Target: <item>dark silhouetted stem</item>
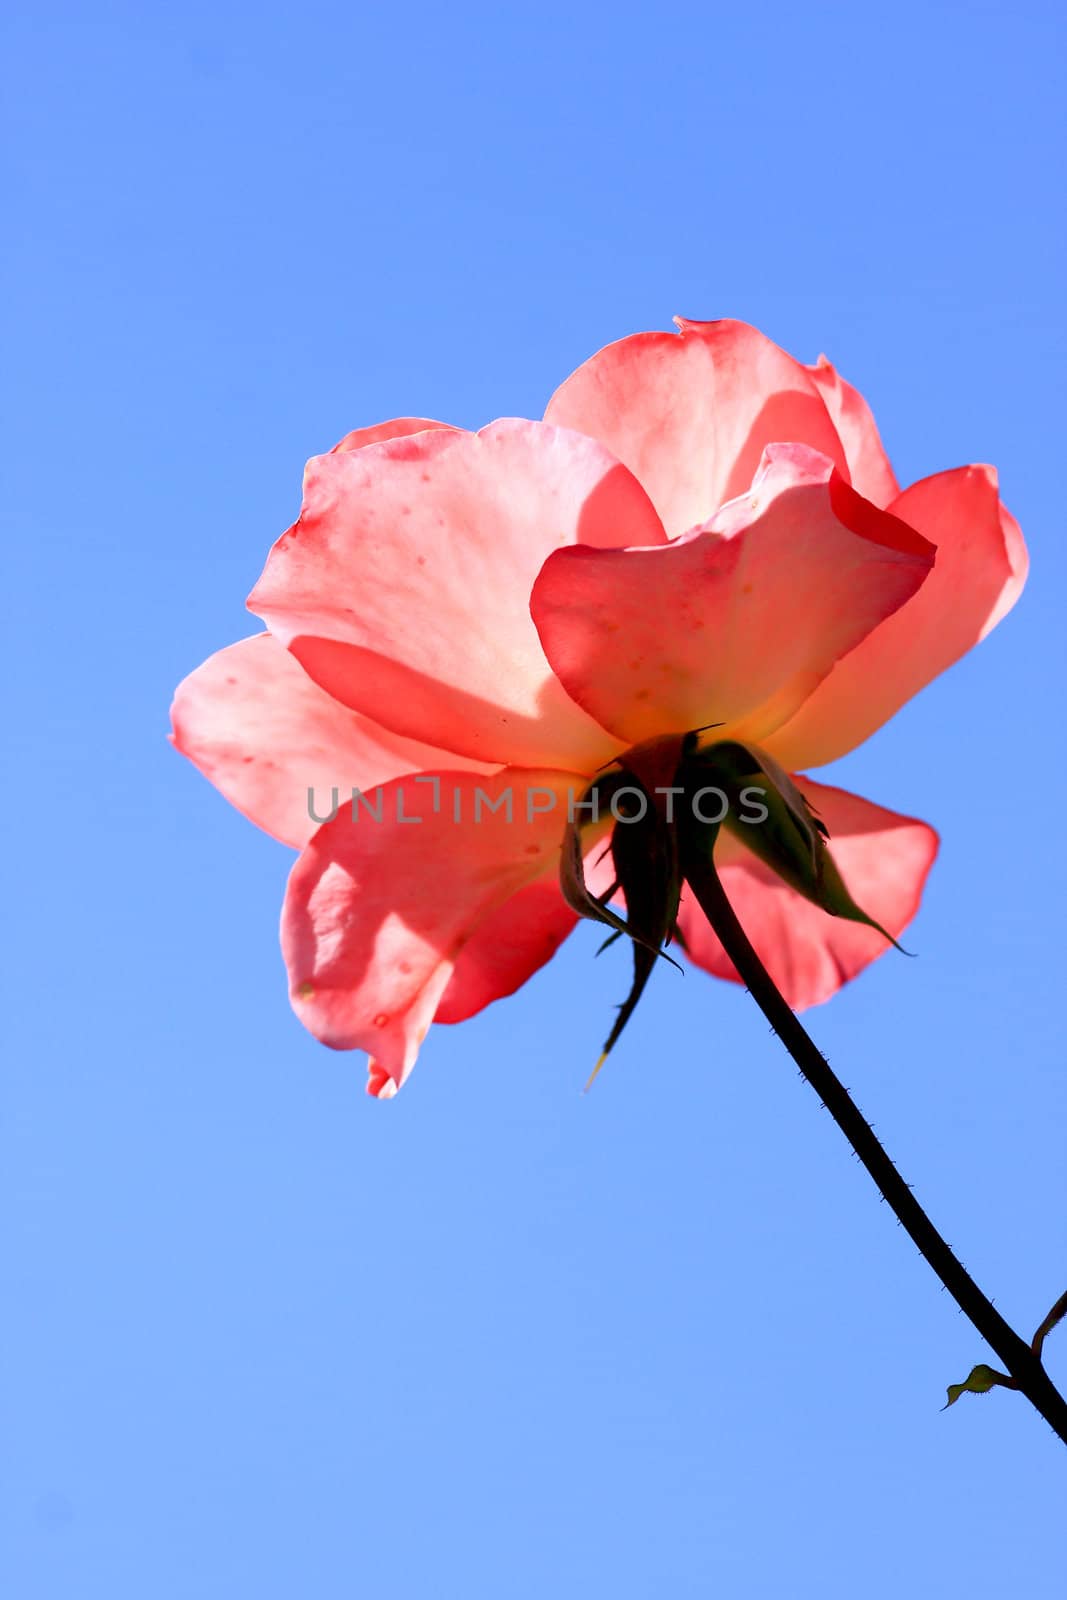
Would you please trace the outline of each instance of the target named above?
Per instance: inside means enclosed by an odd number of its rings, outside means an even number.
[[[742,980],[803,1075],[832,1116],[884,1198],[938,1278],[1001,1361],[1017,1386],[1063,1441],[1067,1444],[1067,1402],[1052,1382],[1038,1357],[986,1298],[928,1218],[849,1095],[773,983],[735,915],[707,851],[692,850],[682,867],[698,902]]]

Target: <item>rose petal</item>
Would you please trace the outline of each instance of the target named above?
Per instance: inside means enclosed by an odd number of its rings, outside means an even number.
[[[799,441],[829,456],[847,476],[847,459],[813,374],[750,325],[730,320],[701,323],[678,318],[679,334],[656,332],[634,335],[605,347],[582,365],[554,394],[546,411],[546,421],[584,432],[602,441],[645,486],[671,538],[709,520],[724,502],[747,491],[767,444]]]
[[[726,725],[717,737],[760,741],[798,708],[839,658],[914,593],[931,566],[932,550],[906,525],[862,500],[837,474],[830,460],[803,446],[770,446],[748,496],[724,507],[707,529],[649,550],[565,549],[550,556],[535,584],[530,607],[546,653],[567,691],[601,723],[628,743],[714,723]]]
[[[861,394],[844,380],[825,356],[820,356],[816,366],[807,368],[819,390],[845,451],[851,483],[858,492],[879,507],[886,507],[900,492],[895,475],[886,454],[870,408]]]
[[[615,745],[565,694],[545,660],[527,608],[533,580],[548,553],[566,544],[662,543],[665,536],[647,497],[632,476],[595,441],[542,424],[506,419],[476,434],[437,429],[309,462],[301,521],[277,542],[250,603],[320,684],[338,699],[411,737],[426,738],[477,760],[587,770],[612,753]]]
[[[422,776],[440,783],[405,778],[384,787],[381,821],[362,813],[355,823],[346,811],[317,831],[290,874],[281,934],[294,1008],[312,1034],[335,1049],[364,1048],[373,1058],[372,1084],[403,1083],[447,988],[464,943],[505,901],[556,867],[569,794],[581,792],[584,781],[568,773],[509,769],[484,778],[456,771]],[[554,937],[557,926],[546,905],[546,932]],[[504,799],[511,793],[511,819]]]
[[[999,502],[996,473],[988,466],[969,466],[931,476],[907,488],[888,508],[938,546],[934,570],[919,592],[844,658],[791,720],[767,740],[769,750],[786,766],[818,766],[842,756],[866,739],[918,691],[976,644],[1014,604],[1027,576],[1027,554],[1017,523]]]
[[[469,1019],[495,1000],[512,994],[551,959],[579,920],[564,901],[559,888],[558,870],[555,865],[547,875],[519,890],[483,919],[459,952],[447,987],[434,1016],[435,1023],[455,1023]]]
[[[377,443],[430,430],[461,431],[448,424],[429,419],[405,417],[393,419],[385,422],[349,432],[332,448],[331,454],[345,453]]]
[[[544,876],[520,890],[481,921],[461,949],[448,986],[435,1014],[434,1022],[453,1023],[468,1019],[494,1000],[510,995],[539,970],[555,953],[579,920],[565,901],[560,887],[559,856],[553,856],[550,868]],[[583,829],[584,865],[586,883],[593,895],[605,893],[614,882],[614,866],[604,843],[612,822],[608,814],[600,825]],[[578,785],[575,790],[576,801],[581,798]]]
[[[487,772],[491,769],[395,734],[336,702],[313,682],[292,655],[268,633],[236,642],[213,655],[179,685],[172,706],[173,742],[244,816],[284,843],[301,848],[331,808],[333,788],[350,800],[353,786],[367,793],[396,777],[449,765]]]
[[[796,1011],[822,1002],[892,946],[873,928],[833,917],[785,885],[734,835],[722,831],[716,844],[715,859],[724,889],[746,933],[779,990]],[[858,905],[897,939],[914,916],[938,846],[937,834],[925,823],[896,814],[848,792],[798,777],[795,781],[829,829],[831,853],[847,887]],[[687,888],[679,917],[689,959],[715,976],[739,982],[735,969]]]

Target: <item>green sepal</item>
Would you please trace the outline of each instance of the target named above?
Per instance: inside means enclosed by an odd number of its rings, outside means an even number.
[[[827,847],[827,828],[787,773],[765,753],[735,741],[725,741],[689,756],[685,769],[687,785],[694,790],[704,784],[720,788],[729,799],[729,809],[722,824],[791,888],[831,915],[870,926],[900,950],[899,942],[853,900]],[[746,821],[759,802],[769,813],[764,821]],[[761,790],[758,803],[743,797],[744,790]],[[711,849],[717,830],[709,829]]]
[[[581,836],[588,827],[604,826],[608,820],[603,812],[607,810],[617,790],[632,787],[633,779],[626,773],[611,771],[589,787],[582,796],[582,807],[595,795],[602,812],[595,821],[582,817],[569,822],[563,830],[563,847],[560,854],[560,888],[567,905],[580,917],[587,917],[592,922],[602,922],[616,934],[622,934],[656,953],[660,946],[634,923],[614,912],[608,902],[619,887],[618,881],[607,894],[593,894],[585,880],[585,847]],[[606,851],[612,846],[605,842]]]
[[[613,885],[605,894],[594,896],[585,881],[583,830],[605,824],[604,816],[588,821],[584,810],[590,799],[609,808],[619,790],[644,787],[633,773],[618,769],[598,778],[582,796],[580,819],[573,812],[565,830],[561,856],[560,883],[565,902],[580,916],[599,922],[612,929],[598,955],[624,933],[632,942],[633,980],[587,1085],[593,1081],[633,1013],[659,958],[678,966],[662,948],[676,928],[682,887],[675,831],[664,822],[648,795],[645,817],[624,821],[614,816],[609,845],[614,869]],[[625,897],[627,915],[624,920],[608,904],[620,889]]]

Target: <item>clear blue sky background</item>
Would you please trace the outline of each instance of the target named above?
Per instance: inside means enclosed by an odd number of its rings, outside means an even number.
[[[939,826],[945,845],[906,959],[889,957],[810,1020],[813,1031],[972,1272],[1027,1333],[1065,1286],[1062,807],[1064,234],[1062,228],[1064,36],[1051,4],[503,6],[21,5],[5,25],[9,107],[7,485],[6,1059],[2,1093],[0,1589],[13,1600],[478,1600],[1056,1595],[1062,1556],[1062,1449],[1026,1405],[1004,1392],[940,1413],[945,1388],[986,1352],[893,1221],[743,992],[663,969],[594,1093],[579,1093],[626,978],[626,955],[582,934],[521,996],[434,1038],[410,1085],[392,1106],[365,1099],[363,1059],[318,1048],[289,1014],[275,927],[290,855],[244,822],[164,742],[172,686],[210,651],[256,628],[242,606],[270,542],[294,515],[303,461],[352,427],[410,411],[476,426],[500,414],[538,415],[555,384],[601,343],[681,314],[748,318],[805,360],[825,350],[870,397],[902,480],[970,460],[993,460],[1034,552],[1031,588],[996,636],[839,767],[842,783]],[[1048,1352],[1067,1379],[1067,1333]]]

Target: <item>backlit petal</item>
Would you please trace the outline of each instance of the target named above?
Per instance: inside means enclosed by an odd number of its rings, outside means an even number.
[[[999,502],[996,473],[987,466],[969,466],[937,474],[918,482],[898,496],[889,509],[937,546],[935,568],[918,593],[843,658],[789,722],[767,740],[768,748],[784,766],[819,766],[845,754],[868,737],[924,686],[978,643],[1014,604],[1025,581],[1028,557],[1017,523]]]
[[[724,724],[717,737],[761,741],[801,705],[834,663],[915,592],[929,570],[933,551],[912,529],[861,499],[838,475],[829,459],[801,446],[770,446],[748,495],[725,506],[709,527],[659,548],[621,551],[572,548],[551,555],[534,586],[531,609],[549,660],[572,697],[627,743],[714,723]]]
[[[354,787],[368,791],[401,775],[449,765],[491,770],[391,732],[337,702],[316,685],[290,653],[267,633],[225,647],[207,660],[178,686],[172,708],[173,742],[227,798],[252,821],[283,842],[299,848],[307,842],[323,818],[328,814],[335,787],[342,802]]]
[[[381,820],[362,813],[355,822],[345,811],[315,834],[290,875],[281,936],[294,1008],[312,1034],[335,1049],[365,1049],[373,1059],[371,1083],[378,1093],[404,1082],[450,982],[465,941],[509,899],[557,868],[569,792],[581,793],[583,780],[568,773],[509,769],[487,778],[459,772],[437,774],[439,786],[406,778],[384,787]],[[536,940],[538,918],[542,915],[546,938],[558,941],[555,905],[547,898],[540,910],[525,903],[527,944]],[[516,975],[503,961],[501,983]],[[473,974],[466,1003],[472,1006]]]
[[[521,889],[488,914],[477,926],[461,950],[433,1021],[452,1024],[467,1019],[492,1002],[516,991],[552,957],[579,920],[564,899],[560,886],[560,866],[557,852],[544,875]],[[615,881],[610,853],[603,848],[610,823],[606,817],[602,824],[583,829],[584,871],[591,894],[604,894]],[[575,791],[575,801],[581,800],[581,784]]]
[[[664,534],[644,491],[596,441],[542,424],[507,419],[476,435],[438,428],[309,462],[301,519],[276,545],[250,603],[320,684],[338,699],[412,738],[426,739],[478,760],[585,769],[610,755],[614,743],[564,692],[547,663],[529,615],[529,592],[546,555],[566,544],[662,543]]]
[[[433,1021],[450,1024],[468,1019],[493,1001],[511,994],[520,987],[554,955],[579,920],[566,904],[560,891],[558,868],[555,862],[544,877],[522,888],[484,918],[461,949]]]
[[[610,344],[584,363],[554,394],[546,411],[546,421],[582,431],[602,441],[636,476],[648,492],[671,538],[709,520],[724,502],[747,491],[766,446],[778,442],[801,442],[827,455],[847,474],[846,456],[813,373],[748,324],[730,320],[702,323],[677,319],[679,333],[646,332]]]
[[[351,431],[342,438],[330,453],[344,453],[363,448],[369,445],[430,430],[441,429],[458,432],[450,425],[429,419],[405,417],[392,419],[382,423]]]
[[[899,492],[899,486],[886,454],[869,406],[861,394],[844,380],[824,355],[815,366],[808,369],[820,392],[845,451],[852,487],[877,506],[887,507]]]
[[[716,845],[715,860],[725,891],[747,935],[779,990],[796,1011],[822,1002],[892,946],[874,929],[830,915],[788,887],[746,848],[738,836],[723,831]],[[858,905],[897,939],[914,916],[938,845],[936,832],[924,823],[899,815],[842,790],[797,777],[796,783],[829,829],[829,849],[847,887]],[[738,982],[735,969],[687,888],[679,917],[689,959],[712,974]]]

